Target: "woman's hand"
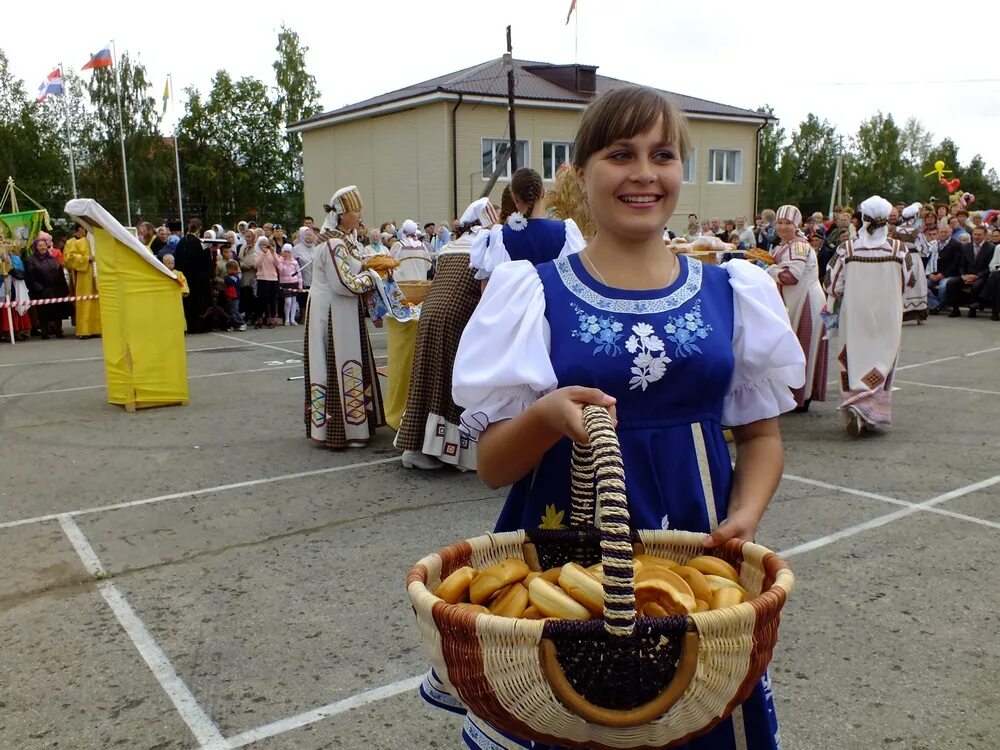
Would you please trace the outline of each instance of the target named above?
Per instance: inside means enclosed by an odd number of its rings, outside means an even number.
[[[553,430],[581,444],[588,444],[589,440],[583,418],[583,407],[587,405],[597,405],[610,409],[613,426],[617,426],[615,406],[616,400],[598,389],[575,386],[570,386],[555,390],[538,400],[532,408],[538,412],[540,418]]]
[[[709,549],[720,546],[729,540],[735,538],[747,541],[752,541],[756,534],[756,530],[762,516],[763,508],[752,508],[731,509],[728,516],[710,535],[704,542],[704,546]]]

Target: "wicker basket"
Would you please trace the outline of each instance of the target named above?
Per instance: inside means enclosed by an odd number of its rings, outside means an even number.
[[[414,305],[418,305],[422,303],[426,297],[431,287],[432,281],[426,280],[418,280],[414,281],[399,281],[397,283],[405,298],[408,302]]]
[[[632,554],[644,552],[684,561],[704,553],[702,533],[653,530],[630,531],[623,470],[618,443],[607,410],[588,406],[584,413],[591,446],[573,446],[571,529],[562,531],[537,530],[490,534],[454,544],[420,560],[407,575],[408,592],[431,663],[447,689],[477,716],[517,737],[572,748],[662,748],[685,742],[711,729],[748,697],[768,666],[776,640],[781,610],[795,579],[786,562],[761,545],[732,540],[713,553],[735,566],[752,600],[729,608],[677,617],[649,618],[635,614]],[[509,557],[523,558],[534,571],[574,561],[586,565],[604,563],[604,618],[587,621],[513,619],[484,614],[444,602],[432,593],[452,571],[468,564],[479,570]],[[600,529],[593,527],[595,478]]]

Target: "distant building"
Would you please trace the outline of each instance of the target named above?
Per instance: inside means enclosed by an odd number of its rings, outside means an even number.
[[[365,199],[365,221],[370,228],[388,220],[416,219],[420,224],[454,219],[481,193],[508,141],[507,78],[502,57],[291,124],[289,129],[303,134],[305,212],[315,214],[339,186],[357,184]],[[755,213],[758,133],[770,118],[754,111],[668,92],[689,118],[693,149],[684,165],[685,183],[671,226],[683,230],[688,213],[724,218]],[[560,164],[571,159],[572,145],[582,112],[595,95],[629,83],[597,74],[596,66],[562,65],[515,60],[517,162],[537,169],[548,183]],[[509,176],[509,171],[500,178],[491,195],[496,203]]]

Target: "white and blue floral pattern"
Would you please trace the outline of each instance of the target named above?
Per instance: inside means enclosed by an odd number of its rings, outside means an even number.
[[[602,311],[614,313],[644,315],[661,313],[676,309],[690,300],[701,290],[703,271],[701,262],[692,258],[685,259],[688,269],[687,277],[683,285],[666,296],[653,299],[615,299],[606,297],[595,291],[582,282],[571,265],[569,258],[560,258],[553,262],[566,288],[575,296],[590,306]]]
[[[606,356],[614,356],[620,354],[621,350],[619,343],[623,337],[623,325],[613,317],[592,315],[575,304],[570,303],[577,316],[579,325],[578,329],[573,331],[571,335],[586,344],[597,343],[592,354],[596,355],[603,352]]]
[[[630,391],[640,387],[644,392],[650,383],[656,382],[662,378],[666,370],[666,366],[671,360],[664,352],[664,341],[655,335],[653,327],[645,323],[640,323],[632,326],[633,335],[626,341],[625,346],[629,353],[635,355],[631,371],[634,375],[630,380]]]
[[[666,339],[676,345],[675,356],[684,358],[703,352],[696,342],[707,338],[712,329],[711,324],[707,324],[703,321],[701,313],[701,303],[699,299],[686,314],[671,317],[664,327]]]
[[[524,216],[518,212],[515,211],[509,215],[506,222],[507,226],[513,231],[522,231],[527,227],[528,223]]]

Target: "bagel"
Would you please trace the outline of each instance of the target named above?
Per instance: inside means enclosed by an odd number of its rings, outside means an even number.
[[[727,562],[717,557],[709,555],[702,555],[693,558],[687,561],[686,565],[697,570],[705,575],[715,575],[729,579],[735,583],[739,583],[739,575],[736,569]]]
[[[590,620],[590,612],[581,604],[576,601],[556,585],[549,582],[543,578],[535,578],[530,584],[528,590],[530,603],[545,616],[571,620]]]
[[[504,593],[489,606],[489,611],[494,615],[514,618],[521,617],[528,606],[528,589],[520,583],[514,583],[507,587]]]
[[[466,602],[459,602],[456,606],[464,608],[469,609],[479,614],[491,614],[488,608],[481,605],[473,604]]]
[[[711,604],[701,599],[696,599],[696,612],[705,612],[711,610]]]
[[[509,558],[482,571],[470,585],[469,596],[472,603],[481,604],[489,600],[491,596],[502,588],[523,580],[530,572],[526,563],[522,560],[515,558]]]
[[[679,575],[672,570],[664,568],[657,568],[653,566],[647,566],[635,578],[637,584],[643,582],[653,580],[658,580],[666,582],[678,592],[690,598],[692,602],[696,597],[694,592],[687,582]]]
[[[541,577],[545,580],[553,584],[557,584],[562,568],[558,566],[549,569],[541,573]]]
[[[539,620],[544,618],[542,614],[535,606],[531,605],[524,610],[521,616],[522,619],[535,620]]]
[[[744,597],[740,590],[734,587],[721,587],[714,592],[712,608],[716,610],[743,603]]]
[[[564,565],[558,580],[558,585],[575,600],[586,607],[592,615],[599,616],[603,613],[604,603],[603,585],[591,574],[577,564],[572,562]]]
[[[676,569],[680,564],[673,560],[667,558],[645,553],[635,555],[634,560],[642,565],[645,565],[671,569]]]
[[[694,598],[689,594],[677,589],[674,585],[660,578],[654,578],[638,583],[635,587],[636,606],[641,610],[647,604],[654,602],[670,615],[686,615],[695,611],[696,605]]]
[[[655,602],[648,602],[643,607],[641,611],[641,615],[648,617],[668,617],[669,615],[667,611],[662,606]]]
[[[703,574],[699,571],[688,566],[679,566],[674,572],[686,582],[690,588],[696,600],[701,600],[707,602],[712,602],[712,590]]]
[[[744,597],[748,597],[748,593],[741,585],[730,580],[730,579],[714,575],[705,575],[705,578],[713,592],[713,593],[720,588],[733,588],[741,592]]]
[[[450,604],[455,604],[461,602],[467,597],[471,583],[476,576],[476,572],[472,567],[464,566],[451,573],[438,587],[434,594]]]

